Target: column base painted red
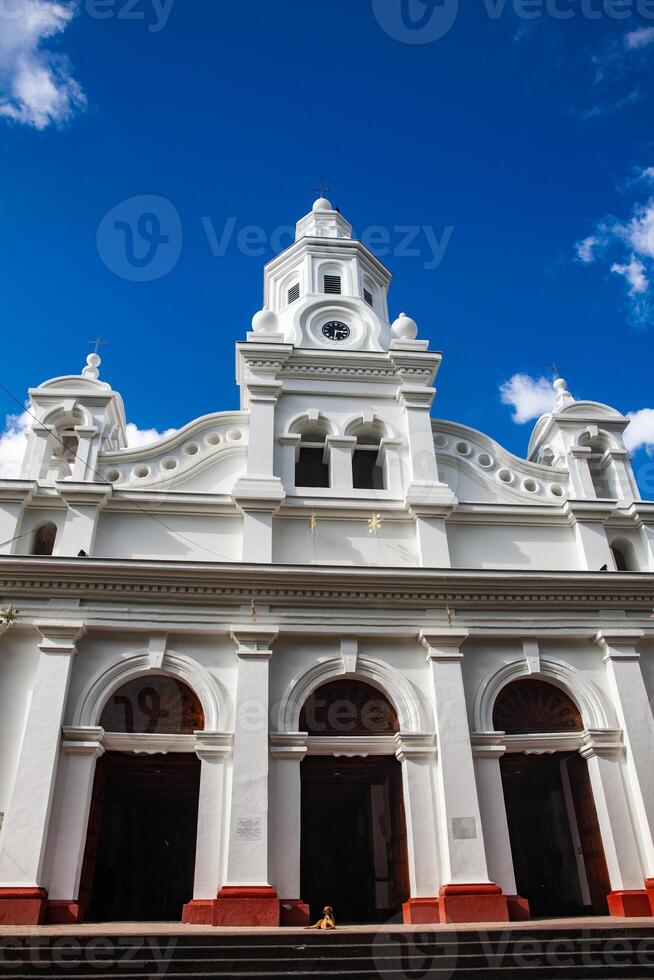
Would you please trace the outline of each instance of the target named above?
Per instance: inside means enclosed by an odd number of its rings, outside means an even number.
[[[506,898],[509,916],[509,921],[526,921],[531,919],[530,909],[528,900],[516,895],[507,895]]]
[[[257,886],[248,887],[234,886],[225,886],[219,891],[218,896],[213,905],[213,926],[255,926],[276,927],[280,925],[280,901],[274,888]]]
[[[182,921],[184,924],[197,925],[213,925],[214,907],[216,900],[194,900],[184,905],[182,915]]]
[[[439,894],[439,914],[441,923],[472,922],[509,922],[509,916],[507,900],[500,887],[494,884],[452,884],[441,887]]]
[[[47,902],[45,917],[46,924],[76,924],[81,922],[81,912],[79,903],[74,900],[53,900]]]
[[[646,879],[645,884],[647,891],[650,903],[651,910],[651,914],[654,915],[654,878]]]
[[[305,903],[300,900],[280,900],[280,924],[285,927],[307,927],[310,923],[310,907]]]
[[[621,917],[639,917],[652,915],[651,894],[646,890],[622,890],[611,892],[607,897],[610,916]]]
[[[439,899],[436,897],[425,897],[423,898],[411,898],[402,906],[404,924],[418,925],[440,923],[439,904]]]
[[[47,890],[37,887],[26,887],[24,888],[0,888],[0,925],[39,925],[43,923],[45,918],[47,898]]]

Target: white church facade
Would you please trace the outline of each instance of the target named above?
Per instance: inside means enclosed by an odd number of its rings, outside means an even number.
[[[81,375],[58,377],[30,390],[32,423],[20,478],[0,481],[0,605],[5,609],[0,654],[0,924],[169,919],[209,925],[301,925],[331,904],[339,921],[466,922],[577,914],[648,915],[654,914],[654,503],[641,500],[622,436],[629,420],[603,403],[575,400],[562,380],[556,382],[556,407],[534,427],[527,460],[517,458],[481,432],[431,416],[441,355],[429,349],[412,318],[388,315],[389,273],[324,198],[298,223],[296,242],[265,268],[264,306],[236,354],[242,407],[201,417],[151,446],[127,449],[123,400],[99,374],[100,358],[91,354]]]

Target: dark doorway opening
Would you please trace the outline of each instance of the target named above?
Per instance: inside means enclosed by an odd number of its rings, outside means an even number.
[[[608,915],[607,896],[611,889],[586,761],[577,754],[556,753],[544,756],[507,755],[500,761],[509,830],[518,894],[528,899],[532,917],[548,917],[590,914]]]
[[[97,764],[80,892],[81,918],[94,922],[119,921],[180,921],[183,905],[191,900],[193,894],[200,774],[200,761],[195,754],[175,754],[148,756],[109,752]]]
[[[402,905],[409,897],[408,866],[404,810],[400,764],[392,757],[346,759],[327,757],[308,757],[302,764],[301,888],[303,900],[309,904],[313,919],[320,917],[324,905],[332,905],[338,923],[363,923],[386,921],[401,912]]]

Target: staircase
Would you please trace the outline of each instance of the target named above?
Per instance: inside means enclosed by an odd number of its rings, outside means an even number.
[[[100,930],[94,934],[0,936],[0,976],[16,980],[40,977],[101,980],[117,977],[127,980],[145,977],[181,980],[197,977],[274,980],[285,977],[337,980],[474,980],[569,978],[654,978],[654,929],[609,925],[585,929],[496,928],[468,931],[417,931],[386,929],[327,933],[287,930],[264,933],[187,932],[159,935],[102,935]]]

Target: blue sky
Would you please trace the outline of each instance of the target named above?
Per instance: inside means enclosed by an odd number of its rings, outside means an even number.
[[[624,412],[638,412],[632,440],[641,474],[654,440],[651,298],[654,281],[654,145],[652,127],[654,4],[635,0],[338,0],[323,5],[300,0],[84,0],[76,7],[50,0],[0,0],[0,255],[3,335],[2,382],[22,400],[29,386],[55,375],[81,371],[92,335],[104,334],[102,377],[123,393],[129,420],[141,429],[177,427],[202,414],[236,406],[233,348],[262,302],[262,265],[286,239],[282,230],[309,210],[320,175],[359,235],[372,226],[389,251],[381,256],[394,273],[390,310],[414,316],[421,334],[446,353],[433,414],[480,428],[519,454],[524,454],[533,422],[513,421],[541,409],[544,397],[539,381],[555,362],[576,396],[608,402]],[[169,242],[152,265],[128,266],[105,231],[117,215],[129,223],[146,197],[162,221],[142,226],[147,239],[168,233]],[[0,416],[18,410],[3,394]],[[654,476],[643,489],[654,496]]]

